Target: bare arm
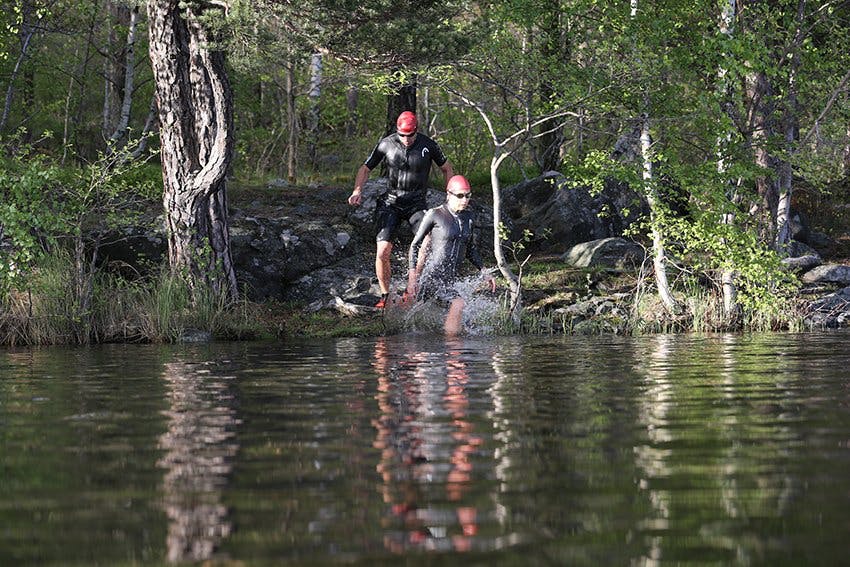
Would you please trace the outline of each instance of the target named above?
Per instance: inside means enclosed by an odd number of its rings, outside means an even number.
[[[368,179],[371,170],[364,164],[357,171],[354,184],[354,189],[348,199],[348,203],[351,205],[356,206],[360,205],[362,198],[362,187]]]
[[[449,180],[454,176],[453,167],[448,159],[440,168],[444,175],[446,184],[447,185]]]

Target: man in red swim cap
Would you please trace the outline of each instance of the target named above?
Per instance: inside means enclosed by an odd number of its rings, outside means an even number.
[[[359,206],[362,199],[362,187],[375,167],[385,160],[388,171],[388,191],[378,197],[375,214],[377,246],[375,268],[382,297],[376,307],[383,308],[386,304],[390,292],[391,276],[390,262],[394,239],[401,221],[407,221],[415,232],[426,208],[426,193],[432,162],[441,169],[447,182],[453,175],[452,167],[439,145],[431,138],[418,132],[418,122],[414,112],[406,111],[400,114],[397,120],[397,132],[380,140],[356,174],[353,191],[347,200],[350,205]]]

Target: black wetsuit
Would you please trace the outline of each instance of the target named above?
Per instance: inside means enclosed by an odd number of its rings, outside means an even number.
[[[417,133],[414,143],[408,149],[394,133],[380,140],[364,164],[371,170],[378,166],[382,160],[386,160],[389,177],[389,188],[386,194],[379,196],[376,211],[376,223],[377,241],[392,241],[401,218],[406,219],[415,228],[426,207],[426,192],[432,162],[441,167],[446,163],[447,159],[439,145],[435,141],[421,133]]]
[[[428,255],[419,280],[419,299],[432,297],[448,302],[460,295],[452,286],[457,281],[464,258],[468,258],[479,270],[483,268],[483,262],[473,240],[473,213],[465,209],[453,214],[446,203],[427,211],[418,228],[409,250],[408,258],[410,270],[415,268],[420,248],[425,237],[430,233],[431,239]]]

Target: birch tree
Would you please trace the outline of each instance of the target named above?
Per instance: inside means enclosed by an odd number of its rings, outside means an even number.
[[[667,276],[667,267],[666,248],[661,219],[662,211],[657,189],[657,183],[653,171],[653,159],[649,112],[650,103],[647,84],[643,84],[640,88],[644,89],[642,96],[643,113],[640,119],[640,149],[642,165],[642,178],[644,194],[648,204],[650,213],[649,223],[652,240],[652,246],[653,268],[656,284],[660,299],[669,313],[675,313],[679,307],[671,292]],[[638,16],[638,0],[630,0],[630,17],[633,23]],[[641,48],[639,39],[635,37],[636,52],[639,53]],[[640,54],[637,58],[638,65],[644,65]],[[642,80],[648,81],[648,76]]]

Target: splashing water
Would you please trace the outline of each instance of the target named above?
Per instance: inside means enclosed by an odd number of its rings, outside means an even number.
[[[463,311],[463,333],[469,335],[482,335],[493,334],[496,322],[502,307],[498,298],[482,288],[482,279],[476,275],[458,280],[453,286],[465,303]],[[409,305],[396,304],[385,312],[385,322],[389,330],[400,332],[442,332],[447,312],[447,308],[434,299],[423,301],[417,301]]]

